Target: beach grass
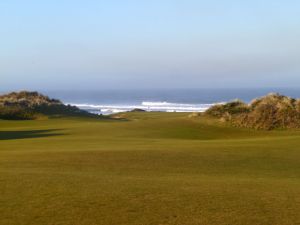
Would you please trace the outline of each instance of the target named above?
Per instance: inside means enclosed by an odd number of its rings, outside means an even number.
[[[0,225],[162,225],[295,225],[300,223],[300,130],[285,130],[263,131],[232,127],[207,117],[190,118],[187,113],[151,113],[138,112],[125,114],[125,119],[62,118],[27,121],[12,121],[0,120]]]

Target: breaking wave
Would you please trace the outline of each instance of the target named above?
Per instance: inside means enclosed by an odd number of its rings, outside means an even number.
[[[189,104],[181,103],[159,102],[151,102],[145,101],[140,104],[125,105],[119,104],[114,105],[114,104],[101,105],[95,104],[82,104],[68,103],[71,105],[76,106],[81,109],[97,114],[103,114],[105,115],[117,113],[130,111],[134,109],[140,109],[151,112],[151,111],[174,112],[203,112],[209,108],[210,107],[216,104],[217,103],[211,104]]]

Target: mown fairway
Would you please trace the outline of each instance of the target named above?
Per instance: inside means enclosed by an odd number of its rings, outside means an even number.
[[[30,121],[0,121],[0,225],[157,225],[161,224],[186,225],[292,225],[300,224],[300,131],[259,131],[231,128],[203,118],[188,118],[188,114],[172,113],[130,113],[127,121],[84,119],[57,119]]]

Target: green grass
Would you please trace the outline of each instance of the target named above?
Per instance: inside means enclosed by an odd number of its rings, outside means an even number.
[[[0,225],[157,225],[161,224],[188,225],[295,225],[300,223],[300,131],[258,131],[229,127],[207,118],[189,118],[185,113],[129,113],[128,121],[87,119],[81,118],[66,118],[30,121],[0,121]]]

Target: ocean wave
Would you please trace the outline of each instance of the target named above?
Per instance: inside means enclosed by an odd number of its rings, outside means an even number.
[[[119,104],[115,105],[89,104],[85,103],[81,104],[73,103],[68,103],[71,105],[76,106],[81,109],[86,110],[92,113],[99,114],[111,114],[130,111],[137,108],[140,109],[147,111],[152,111],[175,112],[203,112],[212,106],[220,103],[204,104],[193,104],[179,103],[163,102],[159,102],[161,101],[155,102],[144,101],[140,104],[124,105]]]

